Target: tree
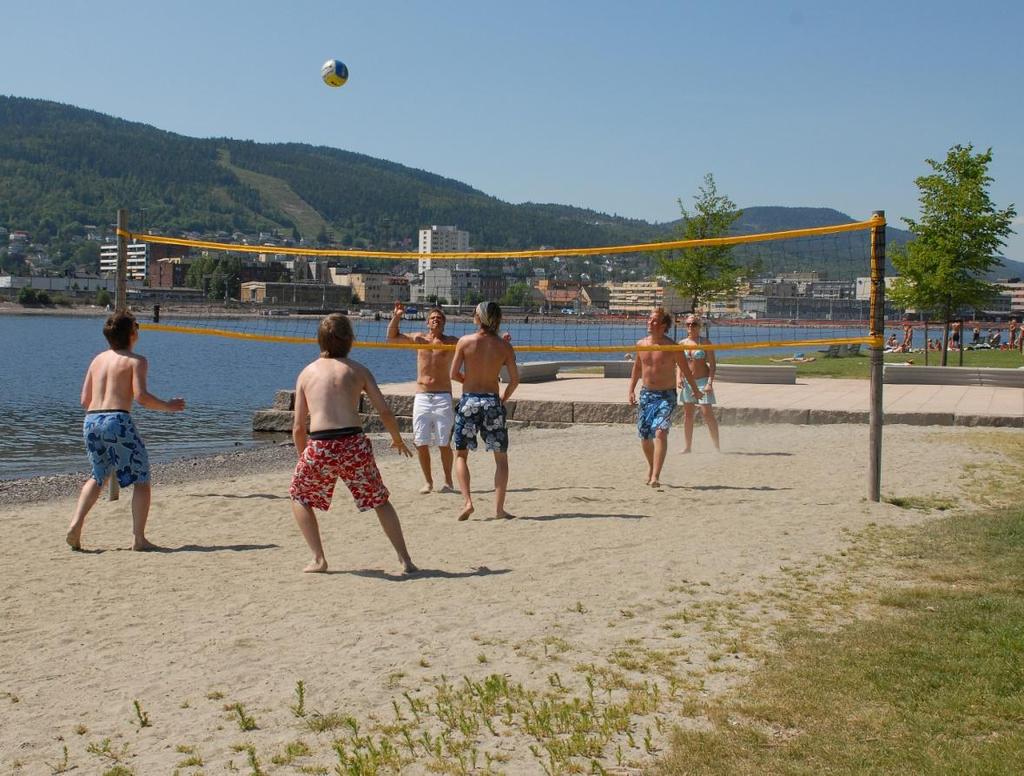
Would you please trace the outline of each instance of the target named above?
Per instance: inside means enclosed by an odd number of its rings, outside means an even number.
[[[95,302],[97,306],[105,307],[112,304],[112,298],[109,292],[104,289],[100,289],[97,293]]]
[[[709,246],[687,249],[658,257],[658,267],[681,296],[691,300],[691,309],[696,310],[699,305],[713,299],[735,295],[743,270],[734,263],[731,246]],[[695,240],[728,236],[731,225],[743,214],[727,196],[719,194],[712,174],[708,173],[694,198],[694,213],[688,211],[680,198],[678,202],[683,219],[676,233],[678,239]]]
[[[941,365],[946,365],[949,323],[962,307],[982,307],[998,293],[1000,286],[985,280],[987,273],[1003,264],[996,252],[1005,245],[1005,238],[1013,231],[1011,225],[1017,213],[1013,204],[999,211],[989,197],[988,188],[993,179],[987,173],[992,157],[991,149],[975,155],[972,144],[952,146],[944,161],[925,160],[934,172],[917,178],[921,216],[919,221],[903,218],[916,238],[902,249],[894,252],[892,262],[899,275],[889,293],[891,299],[900,305],[940,314],[944,325]]]
[[[531,295],[531,287],[525,283],[515,283],[507,288],[500,302],[502,305],[515,306],[526,308],[530,305]]]

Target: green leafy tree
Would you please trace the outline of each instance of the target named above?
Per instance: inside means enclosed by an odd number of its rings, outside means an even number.
[[[105,307],[108,305],[112,304],[112,298],[110,293],[104,289],[100,289],[96,295],[95,304],[99,306]]]
[[[525,283],[515,283],[508,287],[501,299],[501,304],[510,306],[529,307],[531,298],[531,287]]]
[[[731,246],[707,246],[672,252],[658,258],[658,267],[681,296],[691,300],[691,309],[696,310],[702,303],[735,294],[744,270],[735,263]],[[732,226],[743,214],[728,197],[719,193],[712,174],[708,173],[694,198],[694,211],[690,213],[680,198],[678,202],[683,219],[677,230],[677,239],[695,240],[717,238],[727,236]]]
[[[973,144],[952,146],[944,161],[925,160],[934,172],[917,178],[921,216],[920,220],[903,219],[916,238],[902,249],[893,252],[892,262],[899,276],[888,294],[899,305],[939,314],[944,323],[942,365],[946,365],[949,323],[962,307],[981,308],[999,292],[1000,286],[985,280],[987,273],[1003,264],[996,252],[1005,245],[1016,211],[1013,204],[999,211],[989,197],[988,188],[993,179],[987,174],[993,151],[974,153]]]
[[[24,306],[27,305],[34,305],[39,303],[38,295],[35,289],[25,286],[20,289],[17,297],[17,301]]]

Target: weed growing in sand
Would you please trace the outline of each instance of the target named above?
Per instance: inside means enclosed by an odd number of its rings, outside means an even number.
[[[254,746],[250,745],[246,748],[248,763],[251,769],[251,776],[266,776],[266,772],[262,770]]]
[[[905,509],[913,509],[923,511],[930,511],[934,510],[941,511],[951,510],[957,507],[957,502],[952,499],[940,496],[910,496],[906,497],[891,497],[883,499],[886,502],[898,507]]]
[[[134,772],[126,766],[119,764],[103,772],[102,776],[134,776]]]
[[[127,757],[129,748],[129,744],[123,743],[119,751],[114,749],[109,738],[105,738],[98,742],[92,742],[86,748],[87,753],[94,755],[112,762],[119,763]]]
[[[140,703],[137,699],[133,701],[133,706],[136,716],[138,724],[140,728],[150,727],[151,725],[148,714],[142,708]]]
[[[51,763],[47,762],[46,765],[49,767],[52,774],[61,774],[70,770],[75,766],[69,766],[69,756],[68,747],[64,744],[62,759],[56,763]]]
[[[220,700],[225,697],[224,693],[216,690],[207,693],[206,698],[210,700]]]
[[[304,681],[298,680],[295,687],[296,703],[290,707],[294,716],[299,717],[304,717],[306,713],[305,708],[305,688]]]
[[[426,658],[422,657],[421,657],[419,661],[419,666],[423,668],[427,668],[431,667],[429,662]]]
[[[87,727],[83,724],[79,723],[73,730],[74,733],[80,736],[85,735],[88,731]]]
[[[247,714],[243,706],[239,701],[229,707],[234,712],[236,720],[240,729],[244,732],[246,732],[258,729],[255,719]]]
[[[296,758],[308,756],[312,753],[310,748],[303,740],[299,739],[285,745],[284,752],[271,756],[271,763],[275,765],[291,765]]]
[[[311,732],[318,733],[322,733],[336,730],[344,726],[351,717],[335,712],[330,712],[326,714],[314,711],[306,721],[306,725]]]
[[[183,745],[179,745],[176,749],[177,752],[189,755],[184,759],[175,766],[179,768],[200,767],[204,766],[204,760],[195,747]]]

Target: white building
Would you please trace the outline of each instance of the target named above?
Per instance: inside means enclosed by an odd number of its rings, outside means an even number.
[[[438,226],[434,225],[427,229],[420,229],[419,234],[419,253],[423,254],[447,252],[469,252],[469,232],[460,230],[454,226]],[[418,263],[418,272],[422,274],[432,268],[432,261],[428,259],[420,259]]]
[[[145,280],[148,274],[149,247],[147,243],[137,242],[132,242],[127,244],[127,278],[132,279]],[[117,269],[117,242],[100,245],[100,270],[101,274],[109,273],[116,277]]]

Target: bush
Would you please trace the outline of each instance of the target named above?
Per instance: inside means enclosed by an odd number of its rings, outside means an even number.
[[[30,287],[24,287],[19,290],[17,301],[23,305],[34,305],[39,303],[39,302],[36,290]]]
[[[41,290],[36,293],[36,302],[41,305],[51,305],[52,301],[50,296],[47,291]]]
[[[95,304],[104,308],[112,303],[112,299],[110,294],[106,289],[102,289],[97,292]]]

